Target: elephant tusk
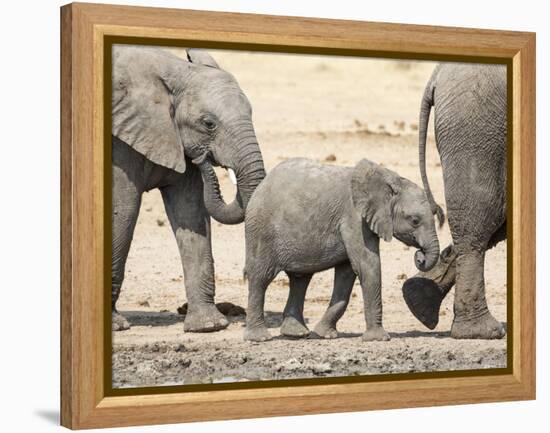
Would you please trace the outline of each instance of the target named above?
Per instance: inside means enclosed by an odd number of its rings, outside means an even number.
[[[234,185],[237,185],[237,180],[235,172],[230,168],[227,169],[229,176],[229,177],[231,181]]]

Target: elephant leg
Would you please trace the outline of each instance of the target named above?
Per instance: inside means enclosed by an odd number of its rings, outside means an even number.
[[[353,270],[359,279],[362,289],[366,326],[366,330],[362,337],[363,341],[385,341],[390,340],[390,337],[383,327],[382,322],[381,268],[379,246],[379,238],[371,234],[364,233],[364,227],[360,226],[352,229],[343,229],[342,234],[348,256]]]
[[[280,331],[282,335],[296,338],[300,338],[308,336],[310,332],[305,323],[303,316],[304,303],[308,285],[312,277],[312,274],[300,275],[292,273],[288,273],[290,290],[286,305],[283,314],[284,319]]]
[[[256,273],[247,269],[248,275],[248,301],[246,322],[246,326],[244,334],[244,340],[253,341],[264,341],[271,340],[272,337],[267,328],[264,315],[265,293],[269,284],[273,278],[268,277],[264,274]]]
[[[486,300],[485,292],[484,271],[485,252],[473,251],[457,255],[457,272],[454,307],[454,319],[450,335],[455,338],[466,339],[480,338],[485,339],[495,339],[502,338],[505,334],[505,330],[501,323],[496,320],[489,311]]]
[[[356,279],[356,275],[349,262],[335,266],[334,286],[332,296],[328,307],[321,319],[314,329],[314,333],[324,338],[336,338],[338,334],[336,327],[337,322],[343,315],[347,308],[354,283]]]
[[[486,249],[505,236],[505,212],[500,194],[489,186],[494,185],[494,180],[481,177],[473,179],[477,182],[477,187],[469,189],[470,194],[458,194],[450,187],[449,182],[457,182],[454,178],[455,173],[447,173],[445,190],[448,207],[449,226],[457,256],[456,261],[456,276],[454,306],[454,318],[451,330],[451,336],[455,338],[466,338],[491,339],[502,338],[505,334],[504,326],[493,317],[488,308],[486,299],[484,273],[485,255]],[[465,180],[460,178],[462,184],[467,184]]]
[[[427,272],[420,272],[405,282],[403,286],[403,295],[410,310],[417,319],[430,329],[435,329],[438,323],[440,306],[443,300],[455,284],[457,275],[456,266],[457,251],[455,247],[451,244],[442,251],[439,262],[433,269]],[[489,240],[487,250],[493,247],[506,238],[506,222],[504,222]]]
[[[111,294],[112,312],[112,330],[117,331],[131,328],[128,322],[117,310],[116,305],[124,278],[125,266],[138,216],[141,202],[141,197],[142,193],[136,184],[131,174],[126,168],[113,164],[112,201],[112,290]],[[118,153],[113,147],[114,162],[119,162],[115,160]]]
[[[162,195],[169,220],[176,239],[182,263],[188,308],[184,323],[184,330],[188,332],[207,332],[219,330],[227,327],[229,322],[217,309],[214,302],[215,289],[214,272],[214,264],[211,246],[210,218],[204,206],[202,192],[202,182],[199,170],[192,166],[188,166],[185,174],[180,177],[175,183],[161,188]]]
[[[402,288],[403,296],[410,310],[418,320],[430,329],[435,329],[438,323],[440,307],[443,300],[454,285],[456,280],[456,261],[457,255],[456,250],[451,243],[441,253],[438,263],[429,272],[420,272],[405,282]]]

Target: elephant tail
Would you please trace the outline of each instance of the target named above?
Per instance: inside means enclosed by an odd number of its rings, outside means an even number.
[[[437,74],[437,69],[435,70],[426,87],[421,102],[419,124],[419,165],[424,189],[431,207],[432,213],[437,216],[440,227],[445,223],[445,215],[442,208],[436,203],[430,188],[426,172],[426,149],[427,133],[431,108],[434,104],[434,92],[435,86],[434,79]]]

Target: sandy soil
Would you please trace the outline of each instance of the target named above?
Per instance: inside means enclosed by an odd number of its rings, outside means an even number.
[[[179,254],[157,190],[145,194],[126,270],[126,278],[117,307],[132,323],[131,330],[113,333],[113,385],[118,387],[276,379],[504,367],[506,363],[506,339],[496,341],[454,340],[448,336],[452,320],[453,290],[441,306],[440,322],[435,331],[426,330],[409,312],[401,295],[402,281],[416,272],[413,262],[414,251],[395,240],[381,244],[383,280],[384,326],[393,339],[388,342],[363,343],[360,336],[365,328],[360,287],[356,284],[348,310],[339,323],[340,338],[333,340],[292,340],[280,338],[278,329],[288,290],[286,275],[281,274],[267,290],[266,313],[274,340],[266,343],[249,343],[242,340],[244,316],[233,317],[227,329],[216,333],[196,334],[183,332],[183,316],[176,311],[186,300]],[[434,67],[434,63],[252,53],[212,52],[219,63],[235,76],[252,103],[257,134],[268,171],[286,158],[306,157],[332,164],[353,165],[363,158],[373,159],[421,185],[418,166],[417,131],[418,106],[424,86]],[[213,221],[213,250],[216,268],[217,302],[231,302],[240,306],[246,306],[247,288],[241,277],[244,260],[244,226],[225,226]],[[485,276],[489,308],[498,320],[506,322],[506,242],[487,253]],[[320,318],[330,299],[333,271],[327,271],[314,276],[309,288],[305,306],[305,318],[311,329]],[[430,135],[428,153],[428,170],[431,187],[438,202],[444,206],[442,177],[438,154]],[[230,197],[234,190],[225,172],[218,172],[224,196]],[[442,248],[449,243],[450,235],[446,224],[439,233]]]

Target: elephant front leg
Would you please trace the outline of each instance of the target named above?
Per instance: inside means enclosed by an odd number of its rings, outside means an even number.
[[[139,212],[141,201],[141,192],[135,184],[127,175],[127,171],[121,168],[117,165],[113,165],[112,210],[112,232],[111,236],[112,244],[112,290],[111,294],[112,312],[112,331],[119,331],[129,329],[130,325],[126,318],[117,311],[116,304],[119,297],[122,284],[124,279],[125,267]]]
[[[371,267],[360,271],[360,279],[362,288],[364,307],[364,311],[367,328],[365,332],[362,336],[363,341],[389,341],[390,337],[383,327],[382,322],[382,306],[381,287],[380,264],[378,257],[376,261],[373,258]]]
[[[336,327],[338,321],[344,313],[347,307],[356,277],[356,275],[349,262],[335,266],[334,286],[333,291],[329,305],[322,318],[314,329],[314,333],[323,338],[337,338],[338,334]]]
[[[353,230],[345,231],[344,229],[343,234],[347,252],[352,267],[359,279],[361,285],[363,297],[365,319],[367,328],[365,332],[362,336],[363,341],[385,341],[390,340],[390,337],[383,327],[382,322],[381,270],[379,247],[379,238],[371,234],[367,234],[363,232],[361,236],[357,236]]]
[[[454,319],[451,331],[452,338],[467,339],[499,339],[505,335],[505,330],[502,324],[495,319],[489,311],[486,300],[484,278],[484,267],[485,253],[476,251],[457,255],[456,263],[457,269],[454,308]]]
[[[308,285],[312,277],[312,274],[300,275],[289,273],[290,289],[288,299],[283,314],[284,319],[281,328],[281,334],[289,337],[300,338],[308,336],[310,332],[305,323],[303,313],[305,297]]]
[[[194,167],[188,167],[187,171],[178,184],[165,187],[161,190],[167,214],[177,241],[182,263],[188,308],[184,323],[184,330],[188,332],[205,332],[216,331],[227,327],[229,323],[225,316],[218,311],[214,302],[215,290],[214,267],[211,245],[210,219],[204,207],[200,182],[200,175]]]

